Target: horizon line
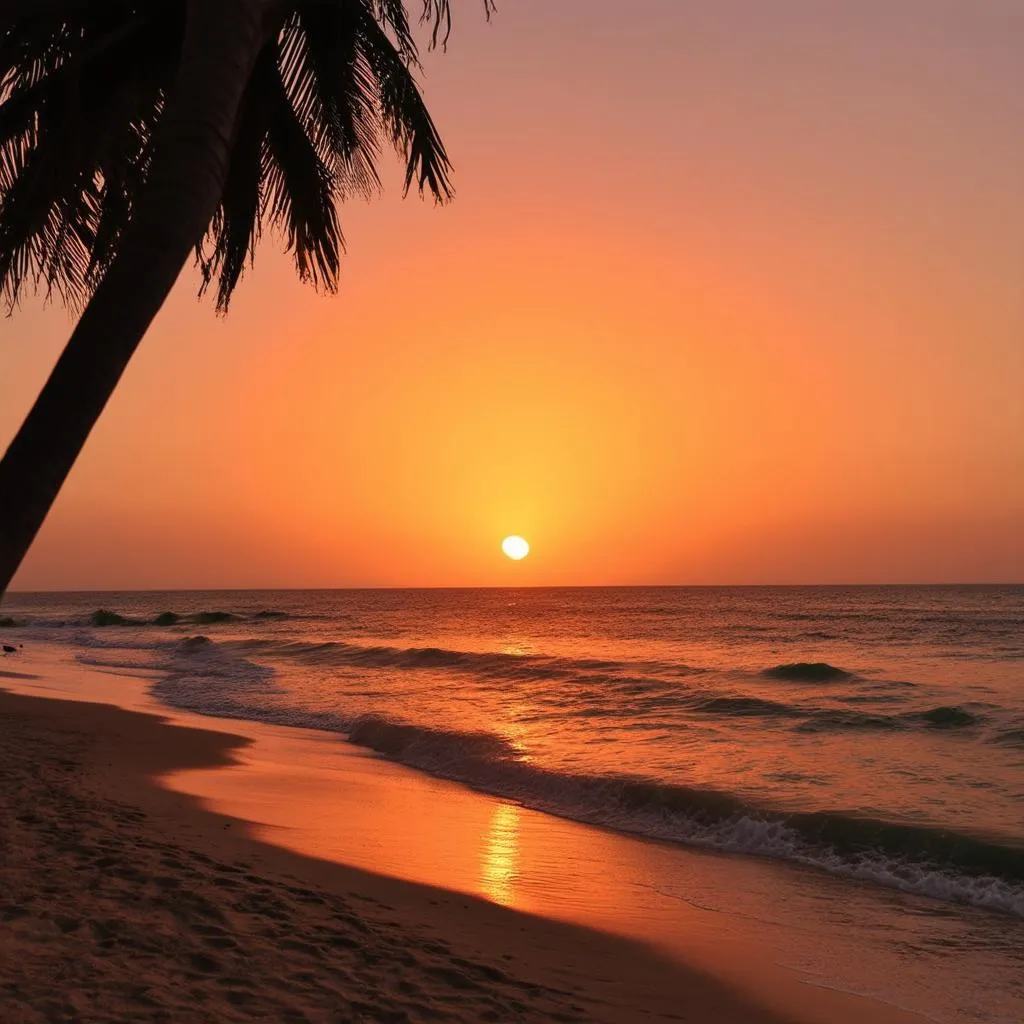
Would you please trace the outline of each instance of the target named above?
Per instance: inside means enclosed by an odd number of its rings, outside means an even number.
[[[216,587],[212,586],[190,587],[131,587],[95,589],[89,588],[53,588],[8,590],[3,597],[26,596],[45,594],[151,594],[184,593],[349,592],[409,591],[559,590],[638,590],[757,589],[857,589],[880,588],[948,588],[964,587],[983,588],[1024,588],[1024,581],[1007,582],[997,581],[948,581],[944,582],[871,582],[849,583],[690,583],[668,584],[625,584],[415,585],[314,586]]]

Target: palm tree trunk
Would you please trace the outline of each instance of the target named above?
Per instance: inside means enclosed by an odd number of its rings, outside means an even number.
[[[190,0],[181,64],[160,128],[147,184],[122,239],[118,254],[85,310],[57,364],[0,465],[0,599],[7,588],[130,359],[206,229],[220,199],[229,159],[235,121],[254,61],[270,30],[274,0]]]

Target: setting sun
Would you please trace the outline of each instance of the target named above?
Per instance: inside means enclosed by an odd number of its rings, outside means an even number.
[[[502,542],[501,547],[505,555],[514,560],[519,561],[526,557],[530,551],[530,544],[523,538],[516,535],[506,537]]]
[[[0,338],[0,922],[0,1020],[267,1020],[666,1021],[675,1014],[731,1024],[1024,1024],[1024,401],[1024,130],[1024,0],[590,0],[158,0],[11,0],[0,4]]]

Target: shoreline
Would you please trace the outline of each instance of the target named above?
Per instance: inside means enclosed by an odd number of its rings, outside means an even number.
[[[429,744],[410,758],[351,743],[331,709],[360,703],[429,721],[431,716],[389,701],[367,671],[292,670],[290,659],[259,658],[263,636],[317,640],[319,626],[269,626],[257,632],[244,624],[263,603],[240,610],[242,628],[225,628],[193,659],[190,644],[151,631],[75,629],[92,602],[70,598],[53,604],[40,628],[25,629],[29,649],[0,663],[0,684],[22,693],[112,705],[206,733],[227,734],[228,754],[203,767],[176,757],[174,769],[147,772],[162,787],[184,795],[231,824],[216,837],[218,848],[241,827],[252,840],[302,856],[304,886],[324,889],[309,872],[327,870],[336,883],[339,865],[391,885],[394,878],[444,898],[445,908],[459,903],[464,893],[491,911],[496,904],[586,933],[611,936],[629,949],[653,953],[679,1001],[676,967],[683,965],[684,991],[693,972],[758,1007],[803,1024],[927,1021],[937,1024],[1022,1020],[1024,993],[1017,984],[1024,920],[878,885],[874,877],[849,878],[789,860],[713,850],[631,833],[614,814],[584,825],[579,814],[560,817],[514,798],[494,796],[443,770],[450,751],[442,746],[436,764]],[[717,750],[712,744],[691,768],[697,781],[715,771]],[[180,605],[196,618],[208,615],[201,595],[183,596]],[[150,619],[164,605],[145,601],[118,609]],[[428,931],[448,911],[419,900]],[[266,598],[283,615],[322,614]],[[470,689],[479,707],[491,707],[488,687]],[[631,1006],[635,1015],[647,1007],[643,993]],[[328,709],[324,717],[300,713],[307,707]],[[256,663],[239,657],[231,642],[244,653],[256,652]],[[621,966],[615,961],[604,975],[608,983]],[[400,925],[408,925],[410,908],[403,904]],[[414,679],[409,692],[430,694]],[[582,801],[584,811],[606,805]]]
[[[229,766],[249,740],[242,735],[186,727],[114,706],[1,692],[0,697],[0,805],[4,805],[2,854],[4,893],[0,978],[0,1018],[14,1022],[75,1015],[91,1021],[165,1019],[169,1010],[177,1020],[289,1019],[302,1012],[313,1019],[395,1020],[708,1020],[776,1024],[787,1020],[720,982],[626,939],[514,911],[461,893],[435,889],[296,854],[253,838],[246,823],[204,808],[197,798],[156,784],[167,773]]]
[[[134,806],[159,804],[168,834],[189,834],[220,849],[225,842],[242,844],[242,858],[287,862],[282,871],[343,898],[355,888],[389,905],[402,905],[403,923],[414,920],[430,931],[455,908],[470,918],[456,931],[493,950],[529,921],[552,938],[525,942],[526,952],[544,951],[538,967],[561,964],[561,974],[587,979],[590,963],[607,964],[598,990],[624,991],[626,997],[602,998],[608,1009],[585,1020],[669,1020],[694,998],[723,1003],[706,1019],[855,1024],[869,1016],[880,1024],[906,1024],[930,1019],[863,986],[833,979],[827,961],[851,953],[814,941],[820,963],[807,961],[799,945],[802,922],[768,920],[818,873],[800,870],[795,891],[791,870],[748,858],[689,850],[548,816],[398,764],[341,740],[336,734],[196,714],[163,705],[148,692],[153,674],[91,667],[68,659],[61,650],[37,647],[10,672],[0,671],[0,720],[11,689],[51,707],[49,728],[66,729],[86,715],[90,727],[75,734],[92,745],[91,767],[106,766],[100,791],[119,800],[130,779]],[[106,712],[142,718],[163,749],[162,762],[135,761],[123,741],[135,731],[110,730]],[[659,892],[658,878],[681,872],[695,883],[690,891],[718,892],[719,906]],[[123,764],[116,776],[97,751],[108,748]],[[180,737],[196,737],[213,752],[196,759],[195,744]],[[812,914],[822,893],[806,892]],[[491,921],[485,935],[477,936],[479,920]],[[593,952],[593,941],[610,943]]]

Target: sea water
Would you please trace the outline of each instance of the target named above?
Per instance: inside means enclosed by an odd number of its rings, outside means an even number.
[[[550,589],[210,592],[10,595],[3,607],[20,642],[61,643],[86,665],[155,672],[152,693],[167,705],[208,714],[326,730],[409,766],[565,818],[677,844],[800,865],[832,878],[923,898],[943,914],[987,915],[978,935],[1024,935],[1024,587],[952,587]],[[995,961],[996,982],[1005,956],[1007,1006],[1017,1002],[1022,951],[1011,941]],[[979,1009],[976,1019],[1014,1019]]]

